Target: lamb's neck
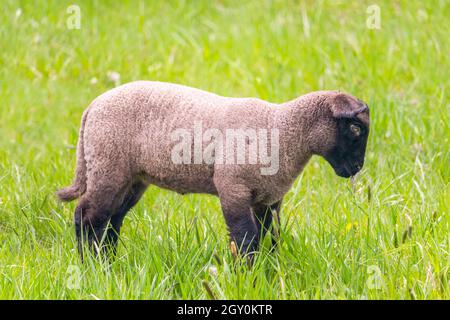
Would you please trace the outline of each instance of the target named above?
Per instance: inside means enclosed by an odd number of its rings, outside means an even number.
[[[275,117],[276,125],[280,130],[280,163],[284,163],[284,167],[286,171],[284,175],[293,177],[295,179],[301,172],[313,154],[309,144],[309,136],[317,114],[315,106],[316,101],[310,97],[304,96],[280,105]]]

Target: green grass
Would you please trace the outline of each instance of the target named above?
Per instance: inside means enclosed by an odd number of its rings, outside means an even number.
[[[449,137],[450,5],[448,1],[375,1],[381,8],[381,30],[366,28],[367,7],[374,2],[344,1],[255,1],[239,1],[76,1],[81,9],[81,30],[68,30],[66,8],[75,1],[2,1],[0,19],[0,299],[113,299],[210,298],[202,284],[205,280],[217,298],[230,299],[450,299]],[[313,90],[338,89],[351,93],[366,101],[371,108],[371,130],[365,168],[354,183],[338,177],[323,159],[314,158],[287,195],[282,210],[282,241],[277,254],[267,254],[267,241],[252,270],[234,270],[225,227],[217,198],[203,195],[182,196],[152,187],[126,218],[117,260],[109,267],[91,258],[81,265],[77,254],[72,219],[75,202],[64,206],[55,200],[54,190],[71,183],[75,165],[75,150],[81,114],[93,98],[115,85],[107,77],[108,71],[119,72],[122,83],[142,79],[176,82],[231,96],[256,96],[276,102],[282,102]],[[80,286],[74,285],[79,270]],[[217,275],[209,270],[216,267]]]

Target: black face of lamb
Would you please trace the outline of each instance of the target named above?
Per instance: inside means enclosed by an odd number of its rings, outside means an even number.
[[[338,127],[335,147],[330,150],[325,156],[325,158],[333,168],[338,176],[346,178],[353,176],[360,171],[364,164],[365,151],[367,142],[368,132],[367,126],[355,117],[356,118],[344,118],[338,119]]]

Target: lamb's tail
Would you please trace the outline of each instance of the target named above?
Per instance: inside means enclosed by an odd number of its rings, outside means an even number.
[[[86,163],[84,155],[84,132],[85,124],[87,117],[89,108],[83,113],[81,125],[79,133],[79,137],[77,149],[77,159],[75,176],[75,180],[72,185],[62,189],[58,190],[56,194],[59,199],[64,202],[68,202],[76,199],[80,197],[85,193],[86,189],[86,179],[87,181],[86,172]]]

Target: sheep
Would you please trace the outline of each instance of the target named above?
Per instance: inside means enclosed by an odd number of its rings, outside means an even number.
[[[79,252],[83,257],[83,244],[86,240],[90,247],[110,248],[115,254],[119,234],[125,215],[140,199],[149,185],[154,185],[181,193],[203,193],[218,196],[229,233],[232,253],[252,256],[266,232],[272,229],[272,242],[277,245],[272,220],[278,218],[283,197],[313,155],[319,155],[326,159],[338,176],[347,178],[356,174],[363,166],[369,129],[369,109],[365,103],[350,95],[336,91],[322,91],[312,92],[282,104],[271,103],[255,98],[229,98],[186,86],[162,82],[136,81],[115,88],[97,97],[83,113],[79,135],[75,179],[72,185],[56,192],[60,200],[69,201],[80,198],[74,214],[74,221]],[[244,134],[243,144],[229,143],[233,138],[228,132]],[[198,145],[191,146],[193,127],[199,132],[193,134]],[[238,152],[232,156],[224,155],[225,151]],[[269,157],[267,141],[271,144],[271,153]]]

